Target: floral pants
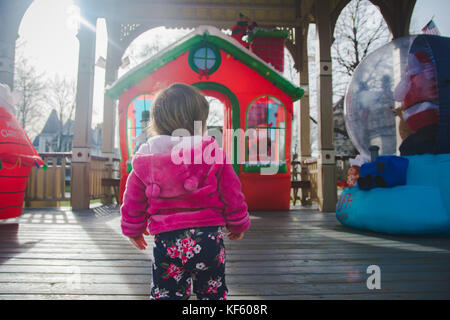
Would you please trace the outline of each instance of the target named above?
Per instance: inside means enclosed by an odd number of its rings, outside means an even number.
[[[223,241],[224,234],[223,227],[201,227],[178,230],[155,235],[153,275],[153,282],[151,286],[151,299],[189,299],[191,290],[191,284],[193,284],[193,291],[199,300],[225,300],[228,292],[225,282],[225,249]]]

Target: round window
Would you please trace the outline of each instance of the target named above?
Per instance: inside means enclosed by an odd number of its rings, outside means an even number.
[[[204,44],[204,43],[196,47],[191,50],[189,56],[189,62],[192,69],[196,72],[203,75],[209,75],[216,71],[220,65],[221,56],[220,55],[220,51],[216,48],[209,44]]]

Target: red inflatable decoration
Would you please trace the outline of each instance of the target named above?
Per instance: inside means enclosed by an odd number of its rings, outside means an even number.
[[[17,217],[21,215],[28,177],[32,166],[36,166],[45,165],[32,145],[26,133],[21,127],[15,116],[10,113],[5,106],[0,106],[0,219],[5,219]]]
[[[438,124],[439,120],[438,91],[437,73],[435,65],[427,52],[423,50],[420,50],[410,54],[409,63],[415,68],[409,68],[407,72],[409,84],[409,88],[404,98],[403,117],[412,131],[416,131],[423,127],[434,124]]]

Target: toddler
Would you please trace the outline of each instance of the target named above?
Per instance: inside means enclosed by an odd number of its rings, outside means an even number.
[[[198,299],[225,299],[228,291],[225,280],[225,267],[224,226],[228,231],[227,237],[231,240],[241,240],[250,223],[249,217],[240,182],[225,153],[211,137],[195,135],[193,122],[201,120],[202,128],[206,128],[209,106],[204,96],[194,87],[182,84],[174,84],[157,94],[151,107],[150,126],[151,137],[140,148],[133,158],[132,163],[133,169],[128,178],[121,208],[121,223],[122,231],[138,249],[144,250],[147,245],[143,235],[153,234],[155,240],[153,274],[153,281],[151,287],[151,299],[189,299],[191,284]],[[182,137],[172,136],[175,131],[188,133]]]

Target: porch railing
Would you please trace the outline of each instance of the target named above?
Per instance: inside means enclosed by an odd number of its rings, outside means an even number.
[[[30,174],[26,192],[25,201],[27,206],[33,205],[33,202],[45,202],[47,206],[57,206],[57,202],[64,201],[70,201],[71,156],[71,153],[41,153],[40,155],[48,167],[48,169],[33,167]],[[113,159],[113,164],[108,166],[108,159],[104,157],[92,156],[91,158],[89,178],[89,193],[91,200],[100,199],[112,198],[112,187],[102,185],[102,178],[120,178],[119,159]],[[317,159],[312,158],[302,161],[302,166],[306,167],[307,171],[307,179],[311,184],[310,194],[308,198],[317,203],[318,199],[318,172]],[[345,179],[349,164],[349,156],[336,156],[336,174],[337,180]]]
[[[312,201],[317,202],[318,200],[318,166],[316,158],[311,158],[303,161],[303,165],[306,166],[307,170],[308,179],[311,183],[311,193],[310,197]],[[349,159],[356,156],[336,156],[336,182],[341,180],[346,179],[347,172],[350,166]]]
[[[70,201],[71,161],[71,153],[40,153],[41,157],[48,167],[47,169],[34,167],[31,170],[26,191],[25,202],[27,206],[34,206],[37,202],[46,206],[57,206],[60,201]],[[113,159],[112,165],[107,166],[108,158],[96,156],[92,156],[90,164],[89,181],[89,191],[90,199],[102,199],[111,194],[111,187],[106,187],[102,186],[102,178],[119,178],[119,159]]]
[[[303,164],[306,168],[308,178],[306,179],[310,181],[311,185],[310,193],[309,197],[311,201],[316,202],[318,201],[318,194],[317,196],[318,185],[317,180],[318,182],[318,172],[317,159],[313,158],[309,159],[305,160],[304,159]]]

